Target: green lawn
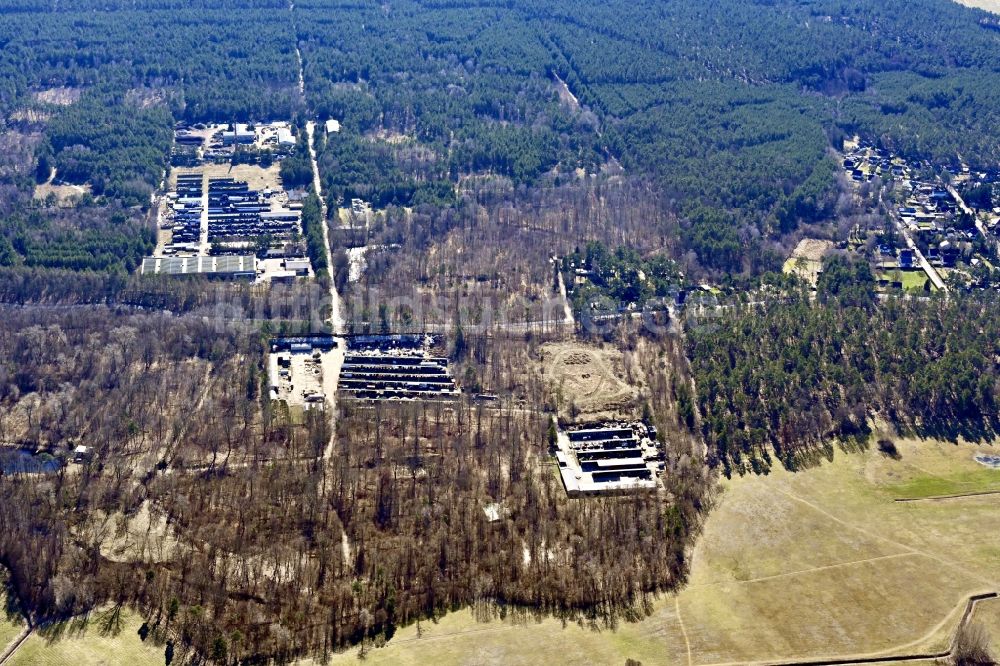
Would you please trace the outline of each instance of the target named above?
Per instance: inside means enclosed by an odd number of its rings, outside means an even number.
[[[923,270],[916,269],[914,270],[901,270],[884,272],[879,274],[878,278],[888,280],[891,282],[900,281],[905,291],[923,291],[925,284],[929,278]],[[932,282],[931,289],[935,289]]]
[[[902,483],[887,486],[886,490],[897,498],[908,499],[947,495],[962,494],[986,491],[1000,491],[1000,470],[993,470],[983,467],[983,470],[965,471],[943,475],[925,475],[917,476]]]

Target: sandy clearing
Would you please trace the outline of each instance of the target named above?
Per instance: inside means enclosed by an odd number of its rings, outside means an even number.
[[[996,13],[1000,13],[1000,0],[954,0],[957,2],[965,6],[977,8]]]
[[[612,349],[606,349],[570,342],[544,344],[541,349],[543,361],[543,375],[549,384],[554,395],[560,396],[560,417],[565,419],[613,417],[617,415],[628,415],[638,396],[638,391],[624,382],[614,368],[622,366],[622,352]]]

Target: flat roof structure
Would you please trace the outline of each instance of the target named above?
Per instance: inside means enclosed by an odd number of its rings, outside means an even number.
[[[632,423],[610,422],[589,425],[571,430],[559,430],[557,438],[557,449],[555,453],[559,471],[568,495],[572,497],[653,490],[657,487],[659,474],[663,468],[663,448],[658,441],[655,427],[640,421]]]
[[[256,258],[252,256],[196,256],[192,257],[145,257],[140,271],[144,275],[158,274],[176,276],[188,276],[198,275],[208,277],[214,277],[236,279],[254,279],[256,275]]]
[[[307,258],[289,258],[284,260],[285,270],[301,274],[308,274],[311,266],[310,260]]]
[[[327,350],[337,348],[338,344],[336,338],[330,335],[311,335],[307,336],[300,336],[275,338],[270,341],[272,352],[285,351],[289,350],[298,345],[306,345],[311,349],[316,349]]]
[[[622,494],[639,491],[656,489],[656,482],[651,478],[645,478],[621,476],[599,476],[595,480],[592,474],[581,474],[570,468],[560,468],[560,474],[568,494],[572,497],[607,494]]]
[[[296,271],[288,270],[282,270],[278,271],[274,271],[270,273],[270,281],[273,283],[289,283],[294,282],[299,276]]]
[[[359,335],[347,338],[348,349],[340,369],[338,390],[344,397],[365,401],[400,400],[454,400],[460,392],[450,371],[448,359],[433,356],[429,353],[433,338],[426,335]]]

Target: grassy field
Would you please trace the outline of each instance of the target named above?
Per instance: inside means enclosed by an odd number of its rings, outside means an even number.
[[[822,263],[818,261],[806,259],[799,257],[789,257],[783,265],[783,273],[788,274],[796,274],[814,285],[816,284],[819,272],[822,267]]]
[[[929,278],[923,270],[918,269],[914,270],[908,270],[892,271],[879,274],[877,278],[892,281],[899,280],[902,284],[902,288],[906,291],[923,291],[925,284]],[[932,282],[931,289],[935,289]]]
[[[143,621],[138,615],[123,610],[118,624],[113,631],[106,631],[107,612],[94,612],[84,621],[71,622],[30,636],[7,663],[12,666],[108,666],[126,664],[137,666],[164,666],[164,646],[142,641],[137,633]]]
[[[731,664],[827,656],[877,655],[947,647],[969,594],[1000,590],[1000,497],[984,496],[942,501],[894,502],[902,494],[936,494],[943,486],[984,489],[1000,485],[1000,471],[987,470],[973,461],[974,454],[991,448],[905,440],[897,442],[902,459],[894,461],[875,452],[847,455],[837,452],[833,461],[796,475],[778,470],[769,476],[728,481],[695,552],[689,585],[676,596],[661,597],[648,620],[601,631],[548,619],[520,624],[505,621],[479,622],[469,610],[448,615],[435,624],[424,622],[419,638],[415,626],[400,630],[388,646],[369,651],[365,661],[377,664],[569,663],[622,663],[629,656],[646,664]],[[996,644],[1000,638],[1000,603],[988,602],[976,616],[990,631]],[[334,663],[355,663],[359,657],[356,649],[335,658]]]
[[[1000,471],[984,469],[980,470],[973,470],[942,476],[921,476],[892,487],[891,491],[901,499],[915,499],[939,496],[968,494],[982,492],[1000,492]]]
[[[1000,599],[993,599],[981,603],[977,610],[975,621],[986,627],[994,628],[991,636],[992,640],[992,648],[994,656],[1000,655],[1000,633],[994,629],[1000,626]]]
[[[805,238],[799,242],[789,258],[785,262],[783,266],[783,272],[787,274],[795,273],[815,286],[817,282],[819,273],[822,268],[822,260],[825,254],[834,246],[832,242],[825,240]]]
[[[5,613],[0,614],[0,652],[16,638],[20,635],[25,625],[22,619],[16,616],[9,616]]]
[[[18,637],[26,626],[24,621],[12,607],[10,610],[0,610],[0,653]],[[5,569],[0,572],[0,586],[8,586],[8,578]]]

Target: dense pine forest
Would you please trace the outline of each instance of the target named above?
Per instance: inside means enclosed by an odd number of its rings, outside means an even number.
[[[849,446],[867,441],[874,418],[902,432],[951,439],[961,436],[974,440],[992,439],[998,426],[997,407],[1000,402],[998,302],[994,295],[971,295],[949,298],[876,300],[868,265],[837,258],[827,262],[816,300],[806,291],[790,290],[784,299],[768,304],[737,308],[689,327],[689,352],[698,389],[703,435],[726,474],[765,471],[774,463],[772,456],[794,470],[836,440]]]
[[[193,121],[285,118],[304,113],[342,118],[346,132],[324,150],[324,179],[330,199],[360,195],[377,203],[453,205],[455,185],[474,174],[493,174],[523,186],[600,171],[613,162],[671,194],[674,212],[685,218],[684,244],[710,269],[725,272],[773,270],[779,260],[767,243],[803,224],[829,219],[836,198],[833,166],[827,152],[848,134],[863,133],[911,157],[953,164],[959,155],[973,167],[991,167],[999,155],[989,129],[996,125],[1000,35],[978,13],[941,0],[846,3],[825,1],[760,3],[730,0],[705,7],[692,3],[632,3],[627,10],[570,3],[301,2],[293,12],[279,2],[175,3],[8,3],[3,9],[0,107],[46,167],[51,164],[66,181],[91,184],[93,194],[141,206],[163,172],[170,119]],[[52,107],[38,91],[65,87],[83,94],[74,105]],[[305,78],[305,100],[297,89],[296,46],[301,50]]]

